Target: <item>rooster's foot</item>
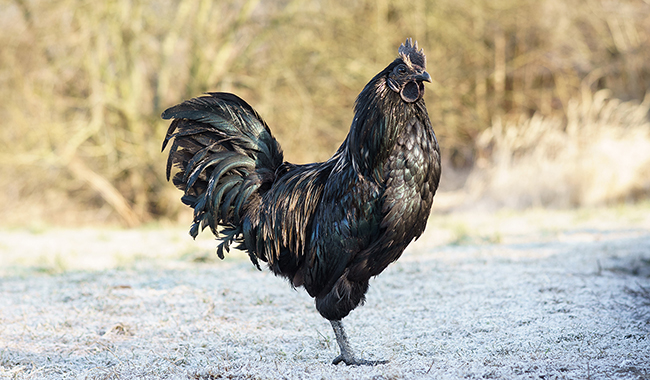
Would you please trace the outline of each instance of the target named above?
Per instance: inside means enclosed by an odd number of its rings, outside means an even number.
[[[342,324],[340,320],[330,320],[331,323],[336,336],[337,342],[340,348],[341,354],[333,360],[332,364],[336,365],[342,362],[348,365],[367,365],[371,366],[388,363],[387,360],[370,361],[361,359],[356,359],[353,354]]]
[[[333,360],[332,364],[336,365],[342,362],[350,366],[359,366],[363,365],[372,366],[388,363],[388,360],[378,360],[374,361],[359,359],[349,356],[345,356],[341,354]]]

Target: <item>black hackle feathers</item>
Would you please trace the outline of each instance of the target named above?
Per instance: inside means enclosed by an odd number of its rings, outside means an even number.
[[[194,209],[194,219],[190,231],[193,238],[207,226],[220,241],[216,252],[221,259],[235,241],[239,248],[247,251],[252,262],[258,267],[261,259],[276,274],[286,277],[294,287],[303,286],[316,301],[316,307],[322,316],[332,321],[339,321],[364,300],[370,277],[378,275],[392,262],[398,259],[408,244],[423,233],[440,177],[440,159],[439,148],[423,100],[425,81],[430,81],[424,53],[409,39],[398,49],[398,57],[368,83],[357,98],[354,117],[348,136],[332,158],[324,162],[302,165],[284,162],[282,152],[270,129],[253,108],[237,96],[227,93],[212,93],[186,101],[165,111],[161,117],[172,120],[162,149],[171,143],[167,165],[168,180],[173,166],[181,170],[173,176],[173,183],[184,192],[182,201]],[[341,354],[347,364],[358,364],[350,352]],[[342,351],[349,346],[339,341]]]

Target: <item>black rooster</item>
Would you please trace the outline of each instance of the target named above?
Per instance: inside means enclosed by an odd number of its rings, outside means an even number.
[[[342,361],[349,365],[385,363],[355,359],[340,320],[364,301],[370,278],[379,274],[391,263],[398,259],[408,244],[424,231],[441,174],[439,147],[423,100],[424,81],[432,81],[426,70],[425,54],[408,39],[398,50],[399,56],[368,83],[357,98],[354,117],[348,136],[332,158],[325,162],[300,165],[283,162],[282,151],[267,125],[253,108],[242,99],[230,93],[212,93],[186,101],[163,112],[163,119],[173,119],[163,144],[163,149],[173,139],[167,164],[167,179],[173,164],[181,169],[173,178],[173,183],[185,193],[181,200],[194,209],[194,220],[189,233],[194,237],[207,226],[221,241],[216,251],[220,259],[233,242],[247,252],[253,264],[260,268],[258,260],[264,261],[275,274],[286,277],[294,287],[303,286],[315,300],[317,311],[332,324],[341,353],[332,363],[337,364]]]

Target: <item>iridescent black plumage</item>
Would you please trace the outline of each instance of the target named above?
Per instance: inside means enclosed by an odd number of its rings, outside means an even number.
[[[165,111],[162,116],[166,119],[173,119],[162,149],[173,139],[167,167],[168,179],[172,164],[180,168],[172,182],[185,193],[181,200],[195,209],[191,235],[196,236],[201,228],[209,227],[222,241],[218,248],[219,257],[234,242],[247,251],[252,262],[259,268],[259,260],[264,261],[273,272],[289,279],[294,287],[303,286],[315,300],[318,311],[332,322],[342,353],[335,361],[350,364],[372,364],[354,359],[339,321],[364,300],[370,278],[379,274],[391,263],[399,258],[406,246],[423,233],[440,177],[440,159],[439,148],[423,101],[424,81],[430,81],[424,54],[408,41],[399,48],[399,56],[367,84],[357,99],[354,118],[348,136],[332,158],[325,162],[301,165],[284,162],[281,149],[260,117],[246,102],[232,94],[213,93],[186,101]]]

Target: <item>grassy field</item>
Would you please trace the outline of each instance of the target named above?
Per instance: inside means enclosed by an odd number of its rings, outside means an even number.
[[[650,206],[646,205],[566,211],[534,210],[522,213],[507,212],[434,215],[425,235],[408,249],[401,259],[372,281],[367,303],[345,319],[354,348],[365,358],[390,360],[389,364],[366,368],[348,368],[329,364],[338,351],[330,325],[318,315],[309,296],[266,271],[257,272],[242,253],[235,253],[222,262],[214,257],[214,242],[206,235],[193,242],[182,228],[158,226],[132,230],[39,228],[0,231],[0,378],[17,379],[107,378],[240,379],[279,378],[298,379],[535,378],[610,378],[641,379],[650,377],[650,221]]]

